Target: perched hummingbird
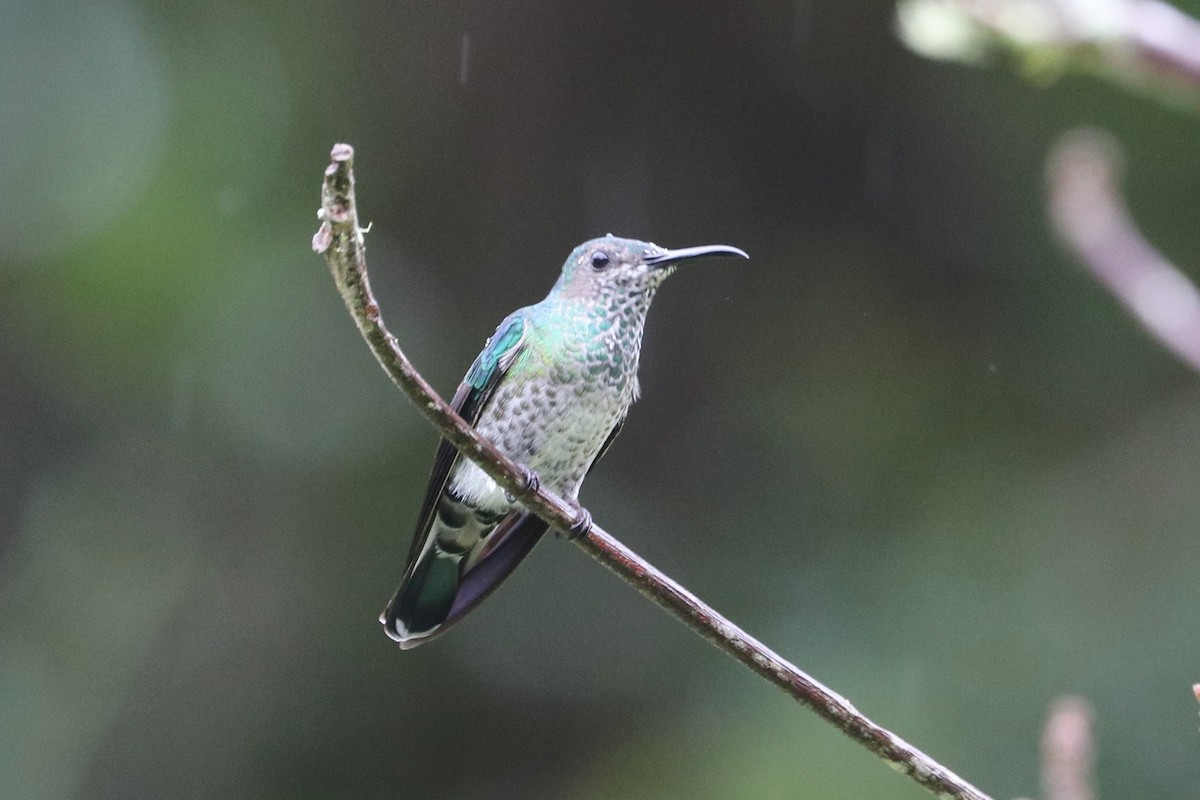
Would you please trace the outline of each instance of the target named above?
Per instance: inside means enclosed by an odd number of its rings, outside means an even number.
[[[458,413],[539,483],[579,509],[575,535],[586,531],[591,521],[576,499],[584,477],[613,441],[639,391],[637,371],[645,317],[657,289],[681,262],[706,256],[749,256],[738,248],[718,245],[668,250],[651,243],[608,236],[580,244],[564,263],[560,277],[544,300],[506,316],[473,363],[450,404]],[[529,512],[443,438],[439,444],[401,584],[379,619],[389,636],[404,649],[412,648],[447,630],[493,591],[532,549],[548,526]]]

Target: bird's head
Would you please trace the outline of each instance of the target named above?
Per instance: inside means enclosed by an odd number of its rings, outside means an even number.
[[[636,297],[651,297],[659,285],[680,263],[705,257],[729,256],[748,258],[748,254],[737,248],[725,245],[710,245],[670,250],[651,243],[609,235],[583,243],[575,248],[564,264],[560,278],[553,291],[561,297],[576,299],[628,299]]]

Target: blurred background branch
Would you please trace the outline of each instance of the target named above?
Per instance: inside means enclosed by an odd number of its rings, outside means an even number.
[[[1120,193],[1120,158],[1113,138],[1091,128],[1067,132],[1048,157],[1047,172],[1050,213],[1057,234],[1092,275],[1103,284],[1141,325],[1162,345],[1194,369],[1200,372],[1200,292],[1188,277],[1143,238]]]
[[[1093,72],[1109,79],[1148,90],[1156,98],[1185,103],[1192,110],[1200,109],[1200,22],[1161,0],[901,0],[896,10],[899,35],[911,49],[928,57],[980,62],[990,50],[1003,49],[1014,54],[1030,76],[1043,78],[1070,69]],[[1200,293],[1192,281],[1148,242],[1139,231],[1120,192],[1120,161],[1116,139],[1095,129],[1081,129],[1065,134],[1048,157],[1047,174],[1050,214],[1056,233],[1086,268],[1158,342],[1195,370],[1200,370]]]
[[[915,51],[928,57],[978,63],[996,51],[1010,53],[1031,77],[1045,79],[1069,70],[1092,72],[1164,97],[1171,97],[1197,109],[1196,92],[1200,87],[1200,23],[1170,4],[1156,0],[901,0],[897,8],[898,30],[902,39]]]
[[[558,532],[569,533],[575,521],[575,511],[560,498],[542,488],[528,486],[524,472],[459,417],[420,376],[385,325],[368,279],[363,232],[356,209],[352,146],[338,143],[333,148],[322,186],[321,224],[311,243],[315,252],[324,255],[337,287],[351,315],[379,364],[440,434]],[[593,523],[588,532],[574,540],[588,553],[708,641],[784,691],[937,797],[959,800],[989,800],[988,796],[919,750],[862,715],[850,702],[778,655]]]
[[[1095,750],[1091,732],[1092,714],[1090,706],[1081,698],[1068,696],[1059,698],[1052,706],[1046,722],[1041,745],[1042,757],[1042,800],[1096,800],[1092,787],[1092,775],[1095,759]]]

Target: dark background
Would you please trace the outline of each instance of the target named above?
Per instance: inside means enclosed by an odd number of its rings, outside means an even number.
[[[606,231],[676,246],[721,242],[746,248],[752,262],[703,262],[670,279],[651,313],[641,371],[644,398],[581,496],[603,526],[871,715],[997,797],[1038,794],[1038,738],[1048,703],[1065,692],[1086,696],[1097,713],[1098,781],[1102,797],[1192,798],[1200,778],[1197,706],[1200,434],[1197,378],[1158,347],[1058,248],[1044,220],[1042,160],[1062,130],[1085,123],[1110,129],[1127,150],[1129,202],[1145,231],[1181,266],[1200,264],[1198,117],[1084,77],[1030,83],[1001,63],[985,70],[919,59],[896,39],[891,3],[272,2],[251,5],[58,0],[0,3],[0,784],[11,798],[919,798],[925,794],[674,622],[570,545],[548,539],[500,592],[451,635],[415,652],[398,652],[375,621],[400,574],[435,438],[371,360],[309,243],[329,146],[353,143],[374,280],[389,323],[420,368],[447,394],[502,316],[543,296],[572,246]]]

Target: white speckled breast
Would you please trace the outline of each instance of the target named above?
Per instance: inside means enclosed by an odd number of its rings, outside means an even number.
[[[577,316],[545,318],[549,310],[531,306],[525,350],[502,380],[477,423],[477,428],[494,442],[505,455],[535,471],[545,487],[569,500],[576,500],[580,484],[613,428],[625,415],[638,392],[636,373],[645,311],[649,298],[623,309],[596,307],[580,309]],[[451,482],[452,491],[472,506],[489,511],[505,512],[512,504],[504,492],[473,463],[460,459]]]

